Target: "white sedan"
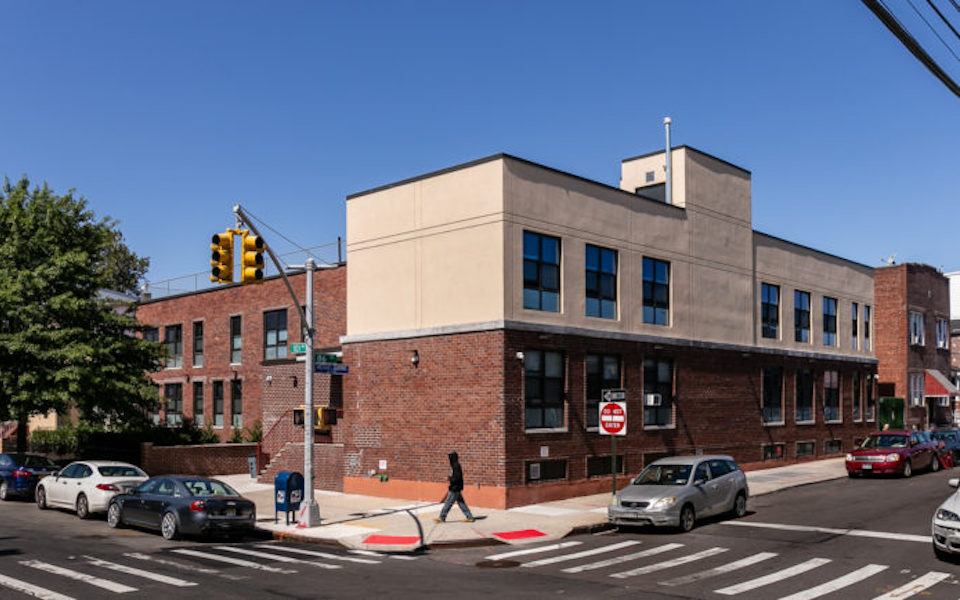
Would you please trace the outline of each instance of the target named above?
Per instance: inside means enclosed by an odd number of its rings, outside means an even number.
[[[37,485],[35,497],[38,508],[42,510],[51,507],[60,507],[74,510],[80,519],[86,519],[92,514],[106,511],[111,499],[117,494],[132,490],[148,478],[147,474],[136,466],[121,462],[103,461],[82,461],[71,463],[57,473],[44,477]]]

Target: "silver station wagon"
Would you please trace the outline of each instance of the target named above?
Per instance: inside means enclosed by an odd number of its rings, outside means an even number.
[[[642,526],[647,525],[676,527],[685,532],[691,531],[699,518],[728,513],[735,517],[743,517],[749,492],[745,475],[732,458],[724,455],[665,457],[649,465],[626,487],[618,493],[608,509],[608,518],[612,524],[624,526]]]

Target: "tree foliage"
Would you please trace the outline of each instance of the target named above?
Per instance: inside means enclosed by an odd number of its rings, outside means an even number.
[[[128,249],[114,221],[96,217],[82,197],[56,194],[46,186],[32,187],[26,178],[14,183],[5,180],[0,191],[0,420],[15,418],[22,421],[33,415],[76,408],[85,420],[92,423],[131,423],[144,418],[146,406],[157,403],[157,393],[144,374],[158,369],[162,352],[158,344],[139,339],[132,334],[142,329],[130,312],[98,296],[100,289],[134,290],[148,263]]]

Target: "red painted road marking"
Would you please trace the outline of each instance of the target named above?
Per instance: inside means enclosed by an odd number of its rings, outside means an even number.
[[[364,544],[397,545],[405,545],[418,543],[420,542],[420,538],[416,536],[393,536],[387,535],[373,534],[366,537],[363,541]]]
[[[545,533],[534,529],[527,529],[523,530],[511,531],[493,533],[492,536],[505,540],[512,540],[533,538],[545,536],[547,535]]]

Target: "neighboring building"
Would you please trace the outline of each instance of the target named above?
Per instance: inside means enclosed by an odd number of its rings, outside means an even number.
[[[347,201],[347,324],[342,353],[351,370],[344,382],[343,442],[345,491],[410,498],[439,499],[446,486],[446,452],[458,450],[468,480],[465,496],[472,504],[501,507],[604,491],[610,487],[610,440],[597,433],[597,405],[603,388],[625,388],[628,394],[628,434],[617,442],[618,470],[634,474],[654,458],[681,453],[729,453],[743,463],[841,455],[876,427],[873,268],[752,230],[750,172],[689,147],[673,148],[672,204],[665,202],[664,151],[623,161],[620,189],[502,154],[353,195]]]
[[[950,308],[951,354],[951,366],[952,378],[955,385],[960,386],[960,271],[945,274],[949,281]]]
[[[951,379],[950,330],[950,293],[948,279],[935,268],[922,264],[908,263],[876,269],[875,275],[876,331],[881,422],[890,422],[892,427],[924,428],[931,425],[946,425],[954,422],[957,390]]]

